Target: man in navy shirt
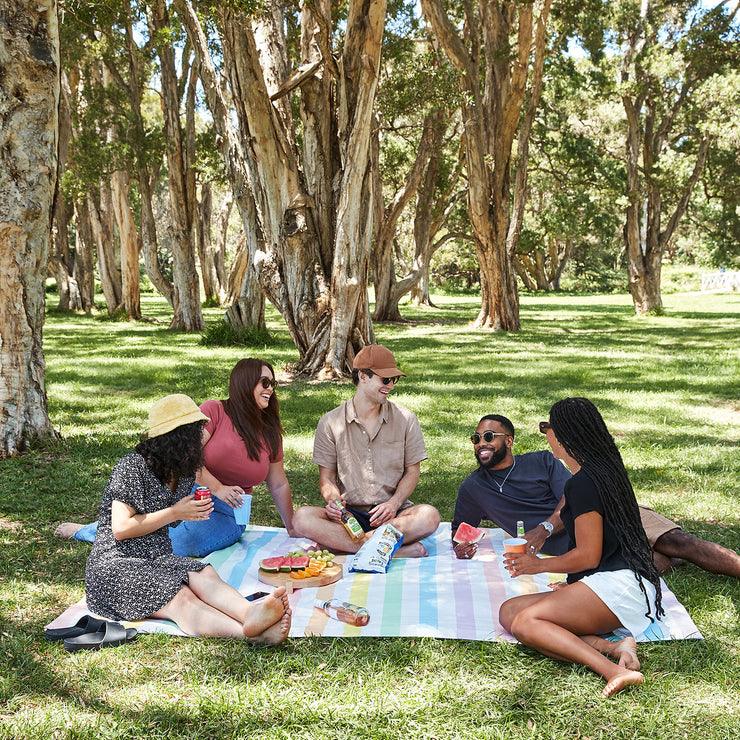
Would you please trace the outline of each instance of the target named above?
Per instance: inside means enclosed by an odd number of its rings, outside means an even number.
[[[471,438],[479,467],[460,485],[452,525],[453,535],[462,521],[477,527],[483,519],[489,520],[512,536],[516,535],[516,521],[524,521],[525,537],[536,553],[542,550],[545,554],[560,555],[567,551],[569,542],[559,517],[564,487],[571,474],[561,462],[555,459],[550,451],[540,451],[514,456],[511,450],[514,440],[514,427],[510,420],[497,414],[483,416]],[[454,547],[457,557],[467,559],[475,553],[477,546],[461,544]]]

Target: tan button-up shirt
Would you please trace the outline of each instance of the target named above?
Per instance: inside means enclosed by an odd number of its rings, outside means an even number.
[[[337,472],[337,482],[340,492],[346,495],[346,504],[352,508],[366,511],[377,504],[390,500],[407,467],[428,459],[419,422],[414,413],[404,407],[389,401],[384,406],[376,429],[365,429],[356,414],[352,398],[326,414],[320,419],[315,436],[312,461],[321,466]]]

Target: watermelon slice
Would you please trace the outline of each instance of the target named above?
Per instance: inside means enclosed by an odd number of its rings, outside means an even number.
[[[291,570],[300,570],[304,569],[309,566],[310,556],[306,556],[302,557],[291,557]]]
[[[459,526],[453,537],[453,541],[456,543],[476,543],[482,539],[485,534],[484,529],[477,528],[463,522]]]
[[[281,556],[277,557],[267,558],[260,561],[259,568],[267,572],[279,572],[285,560],[285,558]]]

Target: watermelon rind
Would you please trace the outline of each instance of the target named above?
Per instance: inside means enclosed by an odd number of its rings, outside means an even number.
[[[260,561],[259,568],[266,572],[278,572],[280,571],[285,559],[283,556],[277,557],[267,558]]]
[[[453,537],[453,541],[456,543],[462,543],[471,544],[476,543],[482,539],[485,534],[484,530],[472,526],[464,522],[461,523]]]

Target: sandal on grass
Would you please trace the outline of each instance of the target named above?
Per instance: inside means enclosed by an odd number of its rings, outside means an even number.
[[[75,625],[69,627],[61,628],[46,629],[44,633],[46,641],[58,641],[79,636],[91,632],[97,632],[107,621],[88,614],[81,617]]]
[[[70,652],[75,652],[81,650],[97,650],[108,647],[115,647],[134,640],[139,632],[133,628],[126,628],[121,624],[117,622],[104,621],[100,628],[96,631],[65,639],[63,644],[65,649]]]

